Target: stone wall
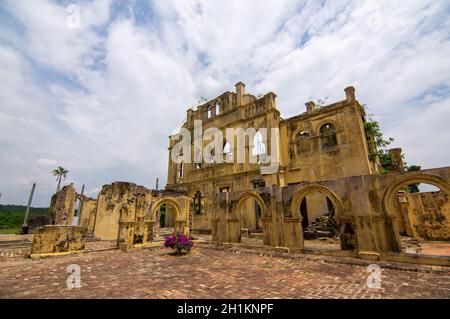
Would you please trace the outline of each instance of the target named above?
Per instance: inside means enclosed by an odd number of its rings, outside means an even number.
[[[237,83],[235,92],[227,92],[193,109],[187,110],[187,122],[182,126],[193,134],[194,120],[202,120],[202,131],[212,128],[219,128],[225,134],[227,128],[254,129],[267,128],[270,136],[270,128],[279,128],[279,145],[280,165],[276,173],[262,174],[261,165],[247,162],[243,163],[200,164],[190,163],[183,163],[183,176],[179,176],[180,165],[171,161],[169,153],[167,184],[166,188],[186,192],[192,200],[197,192],[201,192],[203,205],[201,214],[193,214],[193,229],[207,229],[212,227],[215,194],[226,188],[229,192],[254,191],[257,187],[275,185],[283,187],[309,181],[330,180],[360,175],[374,174],[378,172],[377,159],[372,160],[364,126],[365,111],[356,99],[354,87],[346,87],[345,92],[345,99],[326,105],[315,105],[313,101],[306,103],[306,111],[290,118],[282,118],[276,104],[276,96],[272,91],[258,97],[245,93],[245,84]],[[334,125],[336,144],[331,146],[324,145],[321,129],[328,124]],[[255,226],[254,211],[249,207],[244,210],[243,218],[249,229]],[[312,199],[309,204],[316,207],[308,211],[323,211],[324,204]],[[273,154],[269,135],[266,147],[268,155]],[[173,149],[176,139],[169,139],[169,151]],[[231,151],[235,158],[238,151],[235,144]],[[246,157],[250,148],[248,140],[245,146]],[[298,140],[301,133],[307,133],[304,139]],[[194,145],[191,146],[192,158],[194,153]],[[311,220],[317,216],[310,216]]]
[[[424,213],[420,209],[416,209],[417,219],[428,236],[441,237],[447,236],[443,226],[438,226],[437,221],[442,225],[448,211],[448,199],[450,195],[450,167],[413,172],[392,173],[383,175],[375,174],[338,179],[329,181],[306,182],[284,187],[275,185],[271,187],[259,188],[255,191],[232,192],[228,194],[218,193],[216,197],[216,203],[212,229],[213,240],[220,242],[240,242],[241,222],[239,218],[240,203],[246,198],[253,198],[263,205],[263,214],[262,219],[264,244],[275,247],[282,246],[293,248],[303,249],[300,205],[303,199],[310,194],[319,192],[328,197],[335,208],[335,218],[343,250],[351,250],[360,254],[386,255],[401,252],[398,223],[398,214],[394,204],[399,190],[407,185],[417,183],[428,183],[440,188],[442,193],[429,194],[417,196],[415,206],[427,207],[429,213]],[[433,232],[434,227],[438,230]]]
[[[31,257],[42,255],[62,253],[75,252],[84,250],[85,247],[87,227],[74,226],[48,225],[37,229],[34,236],[31,251]]]
[[[93,234],[97,209],[97,200],[92,198],[85,197],[80,195],[80,199],[82,203],[81,206],[81,212],[78,225],[82,226],[87,228],[87,233],[89,234]]]
[[[133,183],[123,182],[115,182],[111,184],[103,186],[101,192],[99,193],[94,230],[94,236],[106,240],[115,240],[118,238],[119,222],[121,215],[125,216],[129,215],[135,217],[136,213],[137,194],[143,194],[146,201],[151,202],[151,191],[143,186],[139,186]]]
[[[76,192],[73,184],[65,186],[58,192],[53,195],[51,199],[50,209],[51,223],[57,225],[72,225],[75,210]]]
[[[441,191],[436,192],[428,192],[409,194],[407,195],[409,204],[408,210],[408,214],[414,233],[417,237],[429,240],[450,240],[450,199],[448,195]]]

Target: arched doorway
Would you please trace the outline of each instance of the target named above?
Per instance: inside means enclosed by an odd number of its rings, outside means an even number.
[[[401,245],[402,253],[417,255],[427,255],[450,256],[450,185],[443,179],[438,176],[421,173],[416,174],[409,174],[397,180],[388,187],[384,195],[383,204],[385,212],[389,217],[395,221],[398,239]]]
[[[303,247],[307,249],[318,250],[356,250],[357,246],[356,233],[353,223],[349,220],[342,220],[342,209],[341,201],[334,192],[325,186],[317,185],[311,185],[300,189],[293,197],[291,205],[291,211],[294,217],[301,217],[301,226],[303,234]]]
[[[238,220],[240,229],[241,241],[252,245],[263,245],[263,222],[262,220],[265,215],[265,205],[261,197],[256,192],[247,192],[240,195],[237,200],[233,210],[233,216]]]
[[[163,241],[165,236],[175,233],[176,223],[179,216],[180,209],[178,204],[174,201],[170,199],[163,199],[158,201],[153,205],[151,213],[152,219],[154,221],[153,238],[154,241]]]

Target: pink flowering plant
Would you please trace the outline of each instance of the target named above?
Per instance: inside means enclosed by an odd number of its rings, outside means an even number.
[[[193,243],[192,239],[185,235],[181,234],[177,234],[175,235],[170,235],[165,237],[164,246],[170,248],[174,249],[176,250],[178,254],[188,253],[193,246]]]

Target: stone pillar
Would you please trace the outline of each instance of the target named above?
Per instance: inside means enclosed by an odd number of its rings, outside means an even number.
[[[275,102],[277,95],[275,93],[271,92],[270,92],[265,95],[265,104],[269,110],[271,108],[276,108],[276,102]],[[270,130],[269,131],[270,133]]]
[[[34,183],[33,182],[31,191],[30,193],[26,211],[25,214],[24,221],[22,227],[22,234],[27,234],[28,232],[28,218],[29,212],[31,205],[33,197],[34,191],[35,191],[36,183]]]
[[[245,94],[245,84],[241,82],[237,82],[239,83],[235,84],[236,90],[236,97],[237,105],[239,106],[243,104],[243,97]]]
[[[398,200],[400,208],[401,213],[401,217],[403,221],[403,223],[407,236],[414,237],[414,233],[409,217],[409,202],[405,191],[400,190],[399,192],[398,190]]]
[[[383,216],[373,216],[371,217],[373,228],[375,235],[375,239],[377,243],[378,252],[385,254],[391,252],[401,252],[401,246],[399,236],[398,228],[395,220],[389,217]]]
[[[404,165],[402,153],[402,149],[400,148],[395,148],[388,150],[388,151],[392,161],[393,169],[394,171],[399,172],[403,172],[404,170]]]
[[[303,237],[303,233],[301,225],[302,218],[300,217],[298,218],[284,218],[283,232],[284,234],[284,246],[286,247],[299,249],[303,249],[304,244]]]
[[[75,189],[72,184],[65,186],[58,192],[52,196],[50,207],[50,213],[53,224],[58,225],[72,225],[72,222],[74,214],[75,205],[76,197],[76,193]]]
[[[120,209],[119,227],[117,239],[117,244],[120,248],[120,244],[124,244],[130,247],[134,244],[134,238],[135,224],[136,214],[135,209],[130,209],[130,206],[123,205]]]
[[[311,114],[315,112],[316,110],[316,106],[314,102],[312,101],[308,101],[310,102],[305,103],[307,112],[307,114]]]
[[[350,86],[344,89],[344,90],[346,94],[346,98],[347,102],[351,102],[355,101],[355,90],[353,86]]]

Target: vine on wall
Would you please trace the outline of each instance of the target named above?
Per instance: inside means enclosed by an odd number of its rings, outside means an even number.
[[[375,163],[379,158],[380,169],[380,173],[384,174],[393,171],[389,168],[392,166],[392,159],[387,149],[387,147],[395,140],[391,137],[386,139],[383,134],[381,130],[379,122],[374,119],[372,114],[368,113],[367,110],[368,110],[366,105],[361,105],[366,114],[366,116],[363,120],[364,127],[367,141],[369,146],[369,159]]]

